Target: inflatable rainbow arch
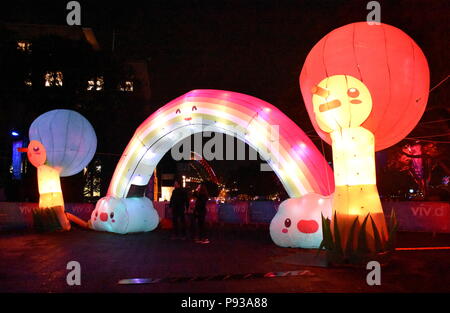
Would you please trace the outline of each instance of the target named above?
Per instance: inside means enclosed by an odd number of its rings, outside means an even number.
[[[100,199],[91,218],[94,229],[124,233],[151,230],[157,226],[157,221],[149,222],[155,216],[140,216],[151,203],[144,195],[144,190],[161,158],[175,145],[184,139],[196,133],[207,131],[223,133],[236,137],[255,149],[274,171],[282,183],[291,198],[300,197],[309,193],[316,193],[322,195],[330,195],[334,188],[333,171],[323,156],[306,134],[288,117],[274,106],[260,99],[240,93],[218,90],[193,90],[173,100],[149,116],[138,128],[126,148],[118,163],[105,198]],[[117,211],[114,224],[98,219],[99,211],[113,212],[124,208],[127,213],[127,227],[117,230],[117,225],[126,223],[119,221]],[[140,220],[146,220],[148,225],[136,225],[132,227],[134,215],[138,215]],[[139,209],[131,209],[130,205],[139,207]],[[138,201],[135,197],[143,199]],[[139,212],[135,214],[130,211]]]

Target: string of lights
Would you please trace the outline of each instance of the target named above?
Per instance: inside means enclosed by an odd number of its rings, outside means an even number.
[[[449,121],[450,121],[450,118],[446,119],[443,119],[431,121],[428,121],[419,123],[419,125],[433,124],[438,123]]]
[[[429,90],[429,93],[431,93],[431,92],[442,84],[448,79],[450,75],[448,75],[437,84]]]
[[[439,134],[424,136],[415,136],[415,138],[431,138],[436,137],[449,136],[450,134],[450,133],[447,133],[443,134]]]
[[[406,137],[405,139],[420,141],[427,142],[443,144],[449,144],[450,142],[450,141],[442,141],[430,140],[418,138],[412,137]]]

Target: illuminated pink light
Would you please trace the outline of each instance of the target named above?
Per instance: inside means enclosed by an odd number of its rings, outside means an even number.
[[[189,109],[189,113],[198,115],[216,113],[219,119],[224,119],[245,128],[256,118],[267,124],[279,126],[279,147],[282,160],[286,162],[292,162],[297,166],[304,177],[298,177],[302,183],[310,186],[308,192],[315,192],[324,195],[328,195],[334,191],[334,183],[333,172],[323,156],[304,132],[288,117],[276,107],[258,98],[239,93],[217,90],[195,90],[173,100],[152,114],[139,126],[121,158],[114,174],[107,195],[126,196],[117,192],[119,185],[125,183],[129,185],[131,183],[120,181],[124,174],[137,166],[132,158],[133,152],[146,143],[148,134],[157,129],[158,120],[168,124],[173,123],[180,115],[175,113],[180,107],[189,108],[195,105],[198,109],[193,112]],[[290,179],[291,183],[297,181],[296,177]],[[302,196],[297,193],[290,196]],[[309,153],[304,153],[307,148]],[[165,129],[161,128],[162,134]]]

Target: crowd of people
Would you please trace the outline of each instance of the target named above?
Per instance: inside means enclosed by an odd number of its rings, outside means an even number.
[[[210,242],[206,234],[206,227],[205,223],[206,213],[206,206],[209,196],[206,186],[201,182],[194,192],[190,193],[184,188],[182,188],[179,182],[175,181],[173,190],[169,205],[172,211],[173,231],[172,239],[180,239],[184,240],[189,239],[187,235],[197,243],[203,244],[207,244]],[[187,228],[187,223],[189,226],[189,232]]]

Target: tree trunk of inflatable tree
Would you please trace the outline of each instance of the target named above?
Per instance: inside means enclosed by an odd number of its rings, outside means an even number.
[[[333,214],[331,224],[331,230],[335,240],[340,239],[342,249],[349,248],[354,251],[362,248],[368,253],[373,253],[385,250],[388,239],[388,231],[381,203],[376,185],[375,154],[374,136],[371,132],[361,127],[345,128],[331,133],[333,153],[334,172],[336,187],[333,199]],[[361,247],[361,228],[366,237],[365,242],[366,247]],[[334,231],[335,227],[339,230],[339,235]]]
[[[55,230],[55,216],[59,224],[59,225],[62,230],[70,230],[71,227],[70,223],[65,214],[64,203],[60,182],[59,172],[55,169],[46,165],[42,165],[38,167],[38,185],[40,197],[39,200],[39,209],[34,212],[35,225],[39,225],[39,230]]]

